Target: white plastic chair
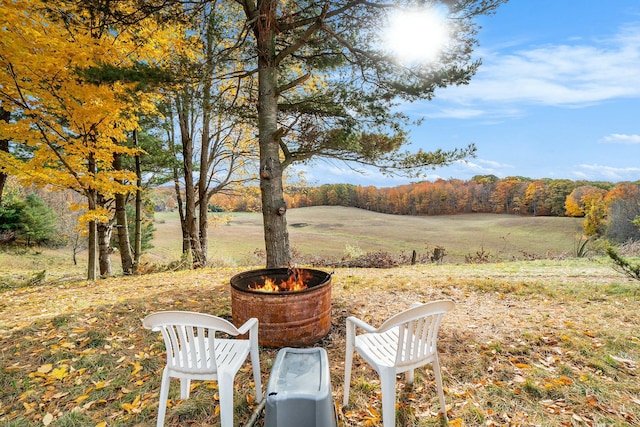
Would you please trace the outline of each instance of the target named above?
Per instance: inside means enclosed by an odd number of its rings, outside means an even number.
[[[157,427],[163,427],[171,376],[180,379],[181,399],[189,398],[190,380],[217,380],[220,399],[220,418],[222,427],[233,427],[234,402],[233,387],[235,375],[250,354],[253,371],[256,401],[260,402],[262,398],[258,345],[258,319],[252,318],[238,328],[226,320],[212,315],[182,311],[164,311],[148,315],[143,321],[143,327],[162,332],[167,352],[167,364],[163,371],[159,401]],[[249,332],[249,339],[224,339],[215,337],[216,330],[234,336]]]
[[[396,374],[406,372],[406,379],[409,384],[413,383],[415,368],[432,363],[441,408],[440,410],[446,421],[446,409],[441,374],[436,345],[438,330],[444,315],[454,307],[453,301],[442,300],[424,304],[416,303],[408,309],[389,318],[376,328],[355,317],[348,317],[346,323],[347,335],[343,406],[347,406],[349,398],[351,370],[354,350],[376,370],[381,380],[383,427],[395,427]],[[364,329],[367,333],[356,335],[356,327]]]

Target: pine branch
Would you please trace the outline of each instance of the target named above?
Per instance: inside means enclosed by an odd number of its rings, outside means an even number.
[[[613,247],[608,247],[606,250],[607,255],[613,260],[615,264],[614,269],[635,280],[640,280],[640,264],[633,264],[619,255]]]

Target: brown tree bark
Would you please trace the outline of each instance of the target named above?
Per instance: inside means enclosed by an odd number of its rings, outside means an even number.
[[[4,187],[7,179],[9,175],[3,172],[0,172],[0,204],[2,203],[2,199]],[[8,152],[8,141],[6,140],[0,140],[0,151],[3,151]]]
[[[181,135],[185,188],[185,226],[189,243],[189,249],[193,259],[192,266],[196,268],[202,267],[206,264],[206,260],[202,251],[201,247],[199,231],[199,226],[196,213],[196,189],[194,185],[193,174],[194,170],[193,163],[193,141],[191,137],[188,113],[178,106],[178,117],[181,130]]]
[[[137,184],[135,199],[135,237],[134,248],[133,273],[137,273],[138,268],[140,264],[140,260],[142,249],[142,175],[141,168],[140,153],[138,153],[135,158],[136,186]],[[137,130],[133,130],[133,142],[135,147],[138,147],[138,137]]]
[[[4,187],[7,179],[8,178],[8,174],[4,172],[0,172],[0,205],[2,201]],[[10,118],[10,112],[6,110],[0,106],[0,120],[8,122]],[[2,139],[0,142],[0,151],[9,152],[9,141]]]
[[[118,243],[123,273],[123,274],[128,275],[133,274],[133,260],[128,230],[128,220],[126,210],[126,204],[127,194],[116,193],[115,196],[115,202],[116,210],[115,214],[117,231]],[[121,154],[116,153],[114,156],[114,169],[118,170],[122,170],[122,161]]]
[[[109,223],[100,223],[97,225],[99,262],[99,272],[101,278],[107,278],[112,276],[112,267],[110,255],[111,251],[110,242],[113,226]]]
[[[212,116],[211,111],[212,107],[211,102],[211,81],[209,75],[213,67],[212,38],[213,34],[207,30],[206,37],[207,46],[206,57],[206,71],[203,84],[202,103],[202,130],[200,160],[199,176],[197,184],[197,190],[199,214],[198,216],[199,222],[198,226],[200,249],[202,256],[202,260],[201,267],[205,266],[207,261],[208,247],[208,189],[209,155],[211,143],[211,120]]]
[[[259,16],[255,31],[258,48],[258,81],[259,85],[258,106],[258,115],[260,158],[260,183],[265,245],[267,257],[266,264],[267,268],[289,265],[291,259],[286,214],[282,177],[283,168],[280,159],[280,150],[278,132],[278,88],[277,69],[275,61],[275,41],[276,31],[275,27],[276,19],[275,12],[277,1],[273,0],[269,0],[259,3]]]
[[[94,219],[88,223],[88,263],[87,280],[92,281],[96,279],[97,256],[97,230],[96,221]],[[97,190],[89,188],[86,192],[89,210],[95,210],[97,206]],[[96,166],[93,154],[89,154],[88,161],[88,171],[95,173],[96,171]]]

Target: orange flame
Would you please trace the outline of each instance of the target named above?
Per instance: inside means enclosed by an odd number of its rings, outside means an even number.
[[[289,270],[290,274],[287,280],[282,280],[278,283],[273,279],[266,276],[262,276],[263,283],[256,283],[249,285],[249,289],[264,292],[276,293],[279,292],[287,292],[300,291],[308,288],[308,286],[305,282],[312,277],[311,273],[305,270],[296,268]]]

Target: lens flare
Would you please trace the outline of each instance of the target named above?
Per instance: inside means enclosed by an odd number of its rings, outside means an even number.
[[[388,25],[383,32],[383,48],[390,54],[395,56],[396,60],[402,63],[427,63],[437,61],[441,51],[446,47],[450,39],[450,28],[448,24],[446,11],[439,8],[429,8],[414,10],[399,10],[390,15]]]

